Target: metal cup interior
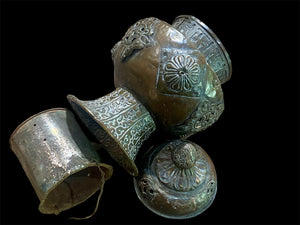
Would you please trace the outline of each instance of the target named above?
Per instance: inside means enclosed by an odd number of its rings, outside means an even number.
[[[48,214],[58,214],[61,212],[71,208],[85,201],[101,188],[102,183],[105,181],[104,172],[98,168],[97,164],[91,164],[82,170],[82,168],[70,175],[67,175],[65,179],[61,180],[61,182],[55,185],[48,193],[45,199],[42,200],[39,206],[39,210],[43,213]]]
[[[19,160],[40,201],[39,209],[41,213],[50,214],[58,214],[63,211],[71,208],[85,201],[101,188],[104,183],[112,174],[112,167],[108,165],[100,163],[100,158],[77,123],[73,115],[69,110],[62,108],[54,108],[39,113],[29,118],[19,125],[12,134],[10,140],[10,145],[12,150]]]

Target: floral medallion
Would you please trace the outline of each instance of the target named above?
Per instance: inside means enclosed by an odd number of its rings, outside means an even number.
[[[134,182],[135,190],[139,198],[145,206],[157,214],[167,218],[182,219],[190,218],[200,214],[210,206],[216,196],[217,188],[217,180],[215,168],[210,158],[204,150],[198,145],[190,141],[178,139],[166,142],[153,148],[148,149],[143,157],[144,163],[140,165],[139,176],[134,178]]]
[[[200,80],[200,66],[196,63],[195,59],[188,55],[176,55],[171,58],[166,64],[164,68],[163,78],[169,88],[175,91],[179,91],[179,92],[183,91],[187,92],[192,91],[192,88],[198,84],[199,84]]]
[[[207,68],[205,64],[200,65],[198,61],[198,57],[195,56],[193,52],[187,49],[163,48],[162,47],[161,52],[159,66],[158,70],[156,86],[159,93],[167,95],[177,95],[183,97],[199,98],[203,94],[204,90],[205,76]]]
[[[207,170],[207,162],[203,156],[201,149],[196,147],[192,144],[186,142],[176,141],[166,146],[159,152],[155,158],[155,168],[156,174],[158,178],[162,183],[168,187],[177,191],[189,191],[195,189],[205,181]]]

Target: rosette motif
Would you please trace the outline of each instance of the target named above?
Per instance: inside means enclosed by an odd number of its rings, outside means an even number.
[[[203,159],[202,155],[201,150],[192,145],[188,143],[174,142],[173,145],[168,145],[161,150],[156,157],[156,161],[155,166],[156,173],[159,180],[168,187],[177,191],[189,191],[194,189],[204,182],[206,176],[207,170],[207,161]]]
[[[174,91],[178,91],[179,92],[183,91],[187,92],[192,91],[192,88],[198,85],[200,81],[200,67],[195,60],[195,59],[188,55],[176,55],[171,58],[165,65],[163,78],[169,88],[170,88]]]

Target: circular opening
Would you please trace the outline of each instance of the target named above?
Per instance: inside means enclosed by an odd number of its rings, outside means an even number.
[[[220,40],[214,32],[205,24],[197,18],[193,16],[189,15],[182,15],[177,17],[174,19],[172,26],[184,35],[188,37],[192,33],[189,33],[191,28],[192,29],[196,29],[194,27],[198,26],[199,26],[201,30],[204,30],[210,37],[212,42],[213,41],[216,45],[220,52],[224,57],[226,61],[226,64],[223,64],[223,69],[220,71],[226,71],[226,78],[221,78],[226,80],[221,80],[222,84],[223,83],[230,79],[232,72],[232,66],[230,58],[228,53],[224,46]],[[185,18],[186,20],[185,24],[186,23],[190,23],[188,27],[189,31],[185,31],[185,30],[180,31],[179,27],[178,26],[182,24],[176,24],[176,21],[181,18]],[[208,55],[204,54],[207,59]],[[194,26],[190,27],[191,24]],[[191,23],[191,21],[195,22]]]
[[[108,139],[114,143],[114,141],[103,128],[98,122],[97,119],[93,115],[86,107],[81,105],[81,104],[75,96],[68,96],[68,98],[69,102],[76,113],[82,121],[84,124],[89,130],[101,143],[105,140]]]
[[[100,187],[101,182],[103,178],[103,174],[100,171],[97,166],[93,166],[80,171],[69,176],[65,180],[59,184],[47,195],[45,200],[41,202],[40,209],[42,213],[50,214],[54,213],[57,214],[60,212],[68,209],[83,202],[93,195]]]
[[[83,106],[77,100],[74,96],[68,96],[68,99],[72,107],[80,118],[91,132],[103,145],[113,159],[115,160],[132,175],[137,176],[138,171],[134,162],[128,155],[120,146],[119,141],[113,137],[110,133],[109,129],[105,130],[105,124],[103,127],[99,124],[101,121],[94,117],[90,111]]]

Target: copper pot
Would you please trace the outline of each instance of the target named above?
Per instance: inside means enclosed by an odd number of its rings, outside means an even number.
[[[105,96],[94,100],[79,100],[76,96],[68,95],[68,99],[73,108],[89,129],[104,146],[111,156],[132,175],[137,175],[138,171],[134,161],[139,149],[143,143],[158,126],[176,137],[186,138],[195,133],[204,130],[215,122],[220,116],[224,109],[223,94],[218,74],[223,82],[229,79],[231,72],[231,65],[229,57],[225,49],[213,33],[201,22],[191,16],[181,16],[176,18],[173,25],[152,17],[140,20],[130,27],[123,38],[112,48],[112,56],[114,64],[114,81],[116,90]],[[209,39],[211,44],[206,44]]]
[[[112,56],[114,64],[114,78],[115,86],[125,88],[133,94],[149,111],[155,120],[156,124],[174,135],[185,138],[210,126],[218,119],[224,109],[224,103],[221,82],[227,81],[231,75],[231,63],[228,55],[224,47],[214,33],[205,25],[193,16],[180,16],[175,19],[173,26],[172,25],[153,17],[140,20],[130,27],[122,39],[116,44],[112,50]]]

